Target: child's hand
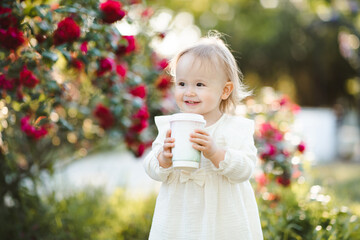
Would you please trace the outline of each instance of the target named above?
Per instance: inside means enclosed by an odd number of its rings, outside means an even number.
[[[174,145],[175,139],[173,138],[171,138],[171,129],[169,129],[166,134],[166,137],[164,141],[163,150],[158,156],[159,165],[164,168],[167,168],[171,166],[172,164],[172,157],[173,155],[171,151],[175,144]]]
[[[202,152],[204,156],[205,157],[209,159],[216,153],[217,149],[217,147],[215,143],[211,137],[206,131],[201,129],[198,129],[193,132],[195,133],[190,134],[190,141],[194,143],[192,147]]]
[[[211,137],[205,130],[197,129],[195,132],[190,135],[190,141],[194,143],[193,148],[198,150],[202,152],[204,156],[205,157],[209,159],[216,167],[219,167],[219,163],[223,160],[224,160],[225,155],[225,151],[221,149],[218,148],[215,143]]]

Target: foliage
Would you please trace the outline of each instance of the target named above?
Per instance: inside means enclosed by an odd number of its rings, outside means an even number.
[[[157,0],[156,4],[167,7],[173,11],[173,21],[182,12],[188,12],[195,16],[193,20],[201,32],[205,33],[210,29],[215,29],[227,35],[226,39],[237,57],[239,65],[244,73],[247,84],[257,88],[262,85],[269,86],[275,86],[279,90],[290,95],[294,99],[303,106],[331,106],[341,99],[343,101],[347,100],[345,107],[351,104],[360,107],[360,76],[360,53],[359,49],[360,29],[360,7],[358,1],[348,0],[307,0],[297,1],[287,0],[283,1],[221,0],[195,0],[190,3],[180,0],[167,1],[163,0]],[[172,20],[168,25],[172,27]],[[169,27],[168,32],[173,30]]]
[[[277,93],[271,87],[265,87],[256,98],[251,97],[247,99],[244,106],[241,106],[248,117],[254,119],[256,125],[255,142],[258,150],[258,154],[260,161],[261,170],[256,175],[256,179],[260,187],[264,187],[271,182],[276,182],[285,187],[290,185],[292,180],[295,180],[302,175],[302,163],[304,159],[303,154],[305,150],[305,144],[292,128],[292,126],[296,113],[300,112],[300,107],[291,101],[289,97],[285,95]]]
[[[259,210],[264,234],[264,239],[282,239],[286,240],[295,239],[333,239],[352,240],[360,239],[360,216],[353,213],[346,207],[337,207],[330,199],[337,197],[327,195],[320,186],[316,185],[311,187],[306,184],[296,184],[289,188],[277,188],[276,193],[271,193],[263,194],[258,199]],[[268,198],[263,197],[268,195]]]
[[[11,239],[31,239],[92,239],[96,240],[107,239],[115,240],[130,239],[147,239],[150,229],[155,202],[155,195],[144,197],[129,197],[123,189],[119,189],[109,196],[99,189],[88,189],[60,198],[55,194],[49,196],[42,200],[42,205],[40,209],[38,204],[27,207],[32,214],[28,214],[36,224],[29,224],[27,234],[20,231],[18,236],[12,236]],[[356,215],[348,208],[337,204],[337,195],[328,195],[324,189],[317,185],[311,186],[306,183],[295,183],[287,188],[280,188],[276,185],[271,189],[276,189],[273,193],[257,194],[257,200],[260,213],[264,239],[279,240],[333,239],[340,240],[355,240],[360,239],[360,215]],[[20,225],[11,224],[15,227]]]
[[[10,219],[21,224],[0,229],[0,236],[13,236],[17,233],[29,234],[33,231],[28,227],[35,225],[32,210],[28,211],[27,206],[39,200],[36,189],[39,176],[42,171],[52,172],[54,164],[61,160],[80,158],[96,150],[122,145],[136,155],[141,157],[154,135],[153,128],[149,128],[150,117],[167,112],[160,103],[167,97],[170,79],[163,71],[167,64],[167,60],[160,57],[148,45],[155,38],[161,40],[157,33],[147,27],[151,17],[148,8],[137,1],[104,1],[100,4],[98,0],[82,1],[63,0],[59,2],[36,1],[4,0],[0,5],[0,109],[0,200],[1,225]],[[121,24],[136,25],[137,32],[132,35],[121,32]]]

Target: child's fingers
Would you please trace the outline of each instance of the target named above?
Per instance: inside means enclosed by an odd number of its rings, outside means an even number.
[[[172,158],[172,153],[170,152],[163,152],[163,156],[167,158]]]
[[[175,145],[174,143],[165,143],[163,147],[164,149],[165,150],[173,148]]]
[[[164,143],[172,143],[176,140],[174,138],[165,138]]]
[[[166,138],[170,138],[171,136],[171,129],[169,129],[166,133]]]
[[[196,138],[190,138],[190,141],[197,144],[202,145],[202,146],[207,145],[208,141],[204,139]]]
[[[196,138],[203,139],[207,140],[209,137],[210,136],[199,133],[191,133],[190,136],[192,138]]]
[[[209,136],[209,134],[203,129],[195,129],[194,131],[195,133],[199,133],[203,135]]]
[[[192,147],[197,150],[202,151],[206,150],[205,149],[205,147],[197,144],[193,144]]]

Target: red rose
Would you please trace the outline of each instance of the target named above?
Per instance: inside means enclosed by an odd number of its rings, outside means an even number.
[[[36,127],[30,124],[30,116],[26,116],[21,119],[21,129],[28,137],[33,138],[36,140],[37,140],[45,136],[48,132],[45,127],[36,128]]]
[[[282,185],[286,187],[289,186],[291,182],[289,178],[287,177],[282,176],[278,176],[276,179],[276,181],[277,183]]]
[[[122,78],[123,79],[126,77],[127,73],[127,68],[125,64],[120,64],[116,66],[116,71]]]
[[[141,97],[139,98],[143,98],[145,97],[147,92],[146,90],[146,86],[144,85],[139,85],[135,87],[131,89],[130,88],[130,93],[134,96]]]
[[[14,50],[21,46],[24,42],[24,38],[23,33],[16,28],[10,27],[6,30],[2,29],[0,29],[0,44],[7,49],[12,50]]]
[[[136,40],[134,36],[122,36],[122,39],[125,39],[127,43],[126,45],[119,45],[117,51],[115,52],[119,55],[122,55],[131,53],[131,52],[135,51],[136,47]]]
[[[67,42],[71,42],[75,40],[80,37],[80,28],[72,18],[68,17],[58,23],[58,27],[55,31],[53,36],[54,38],[54,43],[55,45],[59,45]]]
[[[39,82],[39,81],[32,72],[25,67],[23,67],[23,69],[20,74],[20,82],[24,85],[29,88],[34,88]]]
[[[164,70],[168,65],[168,61],[167,59],[164,59],[160,60],[157,64],[157,69],[160,70]]]
[[[84,68],[84,64],[81,60],[74,58],[73,58],[71,62],[71,66],[80,71],[81,70]]]
[[[86,41],[82,43],[80,47],[80,50],[84,53],[82,54],[86,54],[88,50],[88,45],[87,47],[88,43],[88,41],[87,43]]]
[[[150,116],[146,105],[143,105],[139,110],[137,113],[132,116],[134,122],[132,126],[131,125],[130,130],[135,132],[138,133],[139,133],[148,127],[148,121],[147,121],[149,117]]]
[[[165,90],[171,87],[171,77],[167,75],[163,75],[159,77],[155,84],[156,86],[159,90]]]
[[[8,80],[6,79],[4,75],[0,75],[0,89],[10,90],[14,88],[14,81]]]
[[[10,13],[12,13],[12,9],[8,8],[4,8],[0,6],[0,28],[6,29],[10,27],[11,26],[15,26],[17,22],[17,19]]]
[[[110,24],[122,19],[126,14],[126,12],[122,9],[121,8],[122,6],[120,2],[111,0],[109,0],[101,4],[100,5],[100,10],[102,11],[103,17],[103,21]]]
[[[99,69],[97,70],[97,74],[98,76],[102,76],[104,74],[109,71],[112,71],[115,65],[115,63],[113,59],[109,58],[102,58],[101,60],[100,58],[99,65]]]
[[[306,147],[305,148],[305,144],[306,143],[302,142],[297,146],[298,151],[302,153],[305,151]]]
[[[105,106],[101,104],[98,104],[95,109],[93,113],[97,119],[98,119],[102,128],[107,129],[113,126],[115,122],[115,119],[111,111]]]

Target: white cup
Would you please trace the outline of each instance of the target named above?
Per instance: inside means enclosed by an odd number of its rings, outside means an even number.
[[[191,171],[199,168],[200,166],[201,152],[197,150],[192,147],[193,143],[189,141],[190,135],[196,129],[201,129],[205,127],[206,122],[202,115],[198,114],[186,113],[178,113],[172,115],[170,119],[171,137],[175,139],[175,146],[172,150],[173,157],[172,158],[174,168],[179,169]]]

